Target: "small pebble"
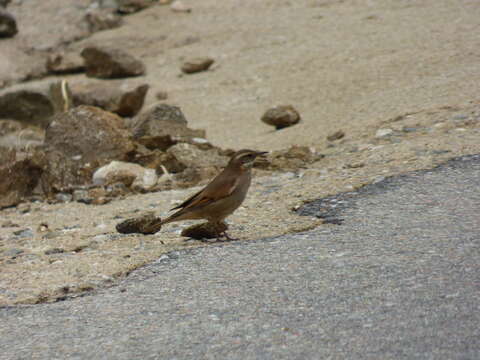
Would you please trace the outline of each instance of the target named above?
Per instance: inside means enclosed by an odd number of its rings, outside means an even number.
[[[62,233],[58,231],[50,231],[46,233],[41,237],[44,239],[52,239],[62,235]]]
[[[158,91],[156,94],[156,98],[159,100],[164,100],[168,99],[168,93],[165,91]]]
[[[261,121],[269,125],[274,126],[278,130],[288,127],[292,126],[298,123],[301,119],[299,112],[291,105],[281,105],[272,108],[266,111],[261,117]]]
[[[3,253],[4,256],[12,258],[16,258],[19,255],[23,253],[24,253],[24,251],[20,249],[13,248],[8,250]]]
[[[56,200],[60,202],[68,202],[72,201],[73,196],[71,194],[65,193],[59,193],[55,195]]]
[[[386,129],[378,129],[375,135],[376,138],[381,138],[392,135],[393,134],[393,130],[388,128],[384,128]]]
[[[47,250],[43,253],[46,255],[58,254],[66,252],[65,251],[65,250],[61,248],[52,248]]]
[[[4,222],[3,222],[1,226],[2,228],[19,227],[19,225],[9,220],[8,220]]]
[[[14,235],[20,238],[33,237],[34,234],[33,234],[32,230],[28,229],[23,229],[12,232]]]
[[[79,202],[85,203],[87,204],[91,203],[92,200],[87,190],[75,190],[73,193],[73,200]]]
[[[208,70],[213,63],[214,63],[214,59],[213,59],[209,57],[201,57],[193,59],[187,61],[182,65],[181,69],[183,73],[190,74],[204,71]]]
[[[192,10],[192,8],[186,5],[183,1],[179,0],[176,0],[172,2],[170,6],[171,10],[175,12],[179,12],[190,13]]]
[[[327,140],[329,141],[333,141],[341,139],[344,137],[345,137],[345,132],[341,130],[339,130],[327,136]]]
[[[30,212],[31,208],[30,204],[23,203],[18,205],[17,204],[17,209],[20,213],[24,214]]]
[[[417,130],[417,128],[413,127],[408,127],[404,126],[402,129],[403,132],[407,133],[416,132]]]
[[[49,231],[49,227],[47,223],[43,222],[42,223],[41,222],[37,228],[37,231],[40,232],[45,232]]]

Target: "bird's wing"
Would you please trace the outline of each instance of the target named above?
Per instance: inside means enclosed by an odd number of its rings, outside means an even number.
[[[228,196],[233,192],[236,187],[238,179],[236,176],[229,176],[225,172],[223,176],[219,175],[215,178],[203,189],[196,193],[179,205],[170,210],[192,208],[190,207],[203,206],[207,204],[218,200]]]

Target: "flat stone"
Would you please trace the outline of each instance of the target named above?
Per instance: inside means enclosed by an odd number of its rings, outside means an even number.
[[[81,55],[84,59],[86,68],[86,74],[88,77],[103,78],[121,78],[135,76],[139,76],[145,74],[145,66],[141,61],[123,50],[116,48],[93,46],[89,46],[82,50]]]
[[[214,63],[214,59],[213,59],[209,57],[198,57],[200,58],[195,58],[187,61],[182,65],[181,69],[183,73],[190,74],[204,71],[208,70],[213,63]]]
[[[137,85],[97,82],[90,82],[86,83],[79,83],[71,85],[74,106],[85,105],[95,106],[107,111],[112,112],[124,117],[133,117],[140,111],[143,106],[145,98],[149,89],[149,84],[143,84]]]
[[[56,52],[49,55],[47,59],[46,67],[49,73],[56,74],[70,74],[83,72],[85,69],[85,65],[82,57],[78,54],[74,52]]]

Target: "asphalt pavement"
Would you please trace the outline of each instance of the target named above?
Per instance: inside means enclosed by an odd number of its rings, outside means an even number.
[[[384,180],[355,192],[313,202],[300,210],[298,215],[323,217],[328,224],[308,232],[254,241],[235,242],[171,253],[134,272],[117,286],[84,296],[50,304],[0,308],[0,359],[480,359],[480,155],[457,159],[431,171],[422,171]]]

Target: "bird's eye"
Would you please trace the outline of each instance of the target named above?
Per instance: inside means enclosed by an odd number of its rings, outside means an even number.
[[[250,154],[251,155],[248,155],[244,156],[242,160],[243,160],[244,164],[245,163],[251,162],[254,158],[254,156]]]

